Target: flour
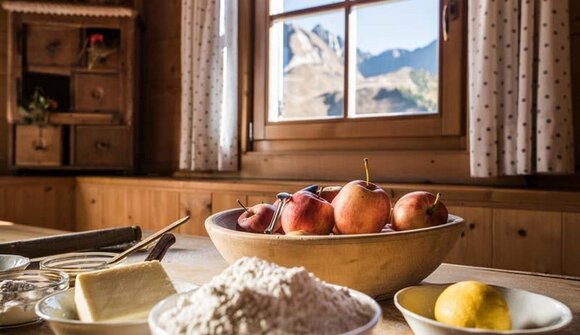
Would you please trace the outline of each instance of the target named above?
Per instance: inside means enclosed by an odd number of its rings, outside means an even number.
[[[371,307],[354,299],[346,288],[340,288],[324,283],[302,268],[285,268],[254,258],[242,258],[212,280],[195,291],[181,298],[175,307],[160,315],[160,323],[168,334],[241,334],[341,334],[364,325],[370,321],[374,313]]]

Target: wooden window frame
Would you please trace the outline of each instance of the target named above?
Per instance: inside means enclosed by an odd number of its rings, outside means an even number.
[[[326,150],[357,150],[412,149],[454,150],[466,148],[465,132],[466,80],[466,23],[467,9],[465,0],[442,0],[439,5],[442,13],[445,5],[452,1],[456,4],[457,18],[450,21],[448,40],[443,43],[443,33],[440,26],[439,38],[441,42],[439,62],[440,74],[439,113],[431,115],[374,117],[362,118],[347,118],[319,120],[272,122],[268,121],[268,79],[269,28],[274,20],[344,8],[347,16],[351,6],[383,2],[385,0],[352,0],[346,4],[338,3],[294,11],[270,16],[268,6],[269,0],[255,0],[253,4],[253,19],[249,21],[253,26],[253,50],[242,54],[253,54],[253,110],[241,119],[251,123],[251,129],[245,130],[251,142],[243,146],[244,151],[272,152],[281,151]],[[348,76],[345,72],[345,90]],[[348,94],[345,94],[345,105],[347,104]]]

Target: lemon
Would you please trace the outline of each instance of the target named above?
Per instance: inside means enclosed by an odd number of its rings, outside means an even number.
[[[448,287],[441,293],[436,302],[434,312],[437,321],[454,326],[495,330],[511,330],[511,324],[510,313],[507,303],[500,293],[494,288],[481,282],[473,281],[462,281]]]

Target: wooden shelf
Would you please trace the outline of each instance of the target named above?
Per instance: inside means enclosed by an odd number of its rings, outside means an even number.
[[[85,67],[68,67],[62,66],[44,65],[40,65],[28,64],[25,69],[26,72],[32,72],[34,73],[49,74],[66,76],[70,76],[74,73],[93,74],[116,74],[120,72],[119,69],[109,68],[99,68],[89,69]]]
[[[33,73],[48,74],[66,76],[70,76],[72,71],[71,67],[56,66],[46,65],[27,65],[25,68],[25,72],[31,72]]]
[[[119,117],[117,113],[77,113],[74,112],[70,113],[49,113],[49,123],[59,125],[116,125],[121,123],[121,119]]]

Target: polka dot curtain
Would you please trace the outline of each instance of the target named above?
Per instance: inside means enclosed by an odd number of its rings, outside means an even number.
[[[469,2],[469,81],[471,174],[475,177],[490,177],[504,175],[528,175],[537,173],[560,174],[574,173],[570,72],[570,50],[568,0],[481,0]]]
[[[181,56],[182,72],[180,164],[180,170],[199,171],[232,171],[238,169],[238,144],[237,73],[237,0],[182,0],[182,33],[181,38],[182,52]]]

